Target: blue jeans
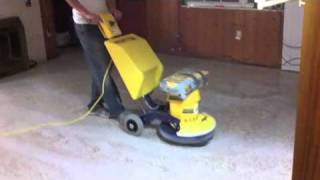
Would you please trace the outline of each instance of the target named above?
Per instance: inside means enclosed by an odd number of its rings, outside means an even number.
[[[86,62],[89,68],[90,73],[92,81],[91,86],[91,104],[97,100],[101,93],[102,85],[103,78],[107,67],[111,59],[104,45],[104,39],[99,29],[96,25],[83,25],[75,24],[75,29],[80,42],[84,52]],[[121,99],[117,88],[112,78],[109,74],[106,80],[105,85],[105,93],[101,102],[98,103],[104,105],[109,111],[112,115],[117,115],[124,111],[124,108],[121,102]]]

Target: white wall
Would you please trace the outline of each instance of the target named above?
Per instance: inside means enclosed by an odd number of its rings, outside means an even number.
[[[26,32],[26,36],[28,47],[28,53],[30,59],[38,61],[42,61],[46,59],[46,55],[45,48],[43,31],[41,19],[39,0],[32,0],[32,7],[25,7],[25,0],[0,0],[0,19],[6,17],[15,16],[19,16],[24,26]]]
[[[293,46],[295,47],[293,48],[287,47],[285,44],[283,47],[283,57],[282,68],[283,70],[298,71],[300,70],[300,56],[302,38],[303,20],[303,14],[304,12],[303,7],[299,7],[299,5],[298,1],[294,1],[286,3],[285,7],[284,20],[284,29],[283,42],[288,45]],[[300,48],[296,48],[296,47],[300,47]]]

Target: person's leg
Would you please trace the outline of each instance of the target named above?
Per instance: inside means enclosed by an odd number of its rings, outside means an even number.
[[[91,88],[91,99],[88,105],[87,106],[89,110],[95,103],[99,97],[100,95],[100,91],[96,85],[95,84],[93,79],[92,77]],[[104,108],[103,101],[104,100],[100,100],[96,106],[93,110],[93,112],[95,112],[100,109],[103,109]]]
[[[101,34],[97,26],[89,25],[75,25],[76,29],[79,39],[84,51],[86,58],[85,58],[90,70],[92,78],[92,100],[94,101],[100,95],[102,87],[101,87],[106,68],[110,61],[110,58],[105,48],[104,43],[104,39]],[[113,116],[117,115],[124,111],[124,107],[122,106],[118,90],[110,75],[106,78],[105,87],[105,93],[103,97],[103,101],[107,106],[108,109]]]
[[[98,85],[97,87],[96,79],[95,77],[97,76],[96,73],[94,66],[94,61],[90,55],[91,54],[87,52],[87,49],[88,43],[86,43],[87,39],[85,31],[85,30],[86,29],[79,25],[78,27],[76,24],[76,31],[78,35],[79,40],[84,51],[85,61],[88,66],[90,72],[91,78],[91,99],[87,106],[89,110],[91,107],[97,100],[100,95],[101,89]],[[95,111],[98,109],[103,108],[103,100],[100,100],[100,101],[97,106],[93,111]]]

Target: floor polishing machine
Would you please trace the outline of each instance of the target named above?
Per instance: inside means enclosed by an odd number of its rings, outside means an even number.
[[[157,131],[159,137],[163,140],[172,144],[190,146],[205,146],[213,137],[214,130],[216,127],[216,122],[214,118],[208,114],[199,111],[199,104],[201,99],[200,92],[200,88],[206,85],[207,81],[206,77],[208,72],[204,71],[182,70],[168,77],[162,79],[163,65],[155,53],[145,39],[134,34],[129,34],[123,35],[117,23],[111,13],[100,14],[102,22],[98,25],[105,39],[105,46],[111,57],[113,62],[119,73],[130,95],[133,100],[144,100],[147,110],[140,113],[135,113],[126,111],[119,116],[120,127],[126,132],[132,135],[139,136],[143,132],[144,128],[156,120],[161,122]],[[167,95],[166,103],[156,103],[151,94],[159,87],[163,93]]]

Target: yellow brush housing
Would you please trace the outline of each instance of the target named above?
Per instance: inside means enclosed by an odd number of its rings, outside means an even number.
[[[199,106],[200,98],[201,100],[200,92],[201,91],[197,90],[193,92],[184,100],[178,100],[169,98],[170,110],[170,114],[176,118],[179,119],[185,114],[195,114],[199,113],[199,109],[198,111]]]
[[[216,120],[211,116],[205,113],[202,113],[198,114],[184,114],[180,120],[180,129],[177,133],[178,136],[181,137],[190,137],[201,136],[211,132],[216,128]]]
[[[106,46],[121,76],[132,98],[135,100],[146,95],[158,87],[160,82],[163,71],[163,66],[158,58],[155,53],[146,41],[142,38],[138,36],[133,34],[129,34],[116,38],[111,39],[105,42],[105,46]]]
[[[196,90],[190,94],[185,100],[180,100],[170,99],[169,97],[170,110],[170,114],[180,120],[180,129],[177,133],[178,136],[183,137],[189,137],[200,136],[208,133],[212,131],[216,126],[216,122],[214,118],[209,115],[205,113],[200,113],[199,115],[199,103],[201,99],[200,92],[199,90]]]

